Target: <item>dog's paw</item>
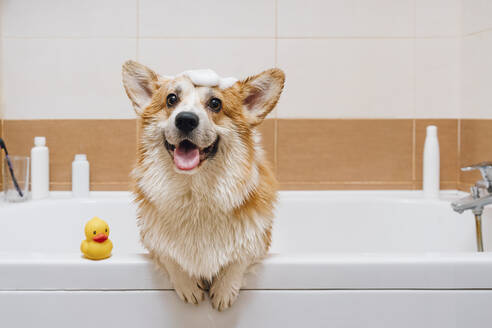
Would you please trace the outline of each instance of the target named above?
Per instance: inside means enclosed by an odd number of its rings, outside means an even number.
[[[197,281],[198,287],[204,291],[209,291],[211,286],[211,282],[209,280],[205,279],[202,278]]]
[[[232,306],[232,305],[236,300],[239,295],[239,292],[241,284],[241,280],[237,281],[231,281],[231,279],[222,279],[220,280],[215,280],[211,286],[209,291],[209,295],[211,300],[212,307],[218,311],[222,311]]]
[[[199,304],[199,302],[204,300],[205,294],[199,283],[200,281],[194,278],[186,277],[181,276],[174,279],[173,284],[175,290],[179,297],[186,303],[191,303],[197,305]]]

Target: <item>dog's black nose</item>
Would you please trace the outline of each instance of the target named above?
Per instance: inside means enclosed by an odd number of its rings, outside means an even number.
[[[178,129],[185,133],[189,133],[197,127],[199,123],[199,118],[195,113],[187,111],[183,111],[185,112],[181,112],[176,116],[175,120],[175,124]]]

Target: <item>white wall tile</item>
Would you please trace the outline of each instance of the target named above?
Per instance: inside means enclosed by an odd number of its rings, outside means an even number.
[[[485,118],[492,119],[492,31],[487,32],[465,37],[463,41],[463,93],[462,118]]]
[[[309,0],[305,1],[293,0],[278,0],[278,32],[280,37],[384,37],[413,36],[415,32],[414,0]]]
[[[461,86],[460,65],[460,50],[461,40],[458,38],[446,38],[442,39],[416,39],[416,117],[421,118],[454,118],[459,117],[460,107]]]
[[[328,40],[278,40],[278,66],[286,70],[286,89],[278,108],[278,117],[289,118],[406,118],[414,117],[414,81],[413,58],[413,40],[409,39],[396,40],[384,39],[332,39]]]
[[[275,0],[252,0],[244,1],[216,0],[198,1],[188,0],[170,1],[140,0],[140,36],[149,37],[275,37]]]
[[[465,34],[475,33],[484,30],[488,29],[492,29],[492,0],[463,0],[463,30]]]
[[[68,118],[131,118],[135,116],[121,84],[121,65],[125,60],[134,58],[136,45],[134,40],[120,39],[83,39],[79,40],[59,39],[9,39],[4,41],[1,58],[4,111],[6,119]]]
[[[51,0],[47,1],[27,0],[5,0],[0,2],[2,7],[0,11],[3,17],[3,35],[9,37],[89,37],[100,36],[123,37],[136,37],[137,5],[137,0],[106,0],[102,1],[96,0]]]
[[[416,37],[423,37],[448,36],[460,36],[461,16],[461,4],[462,0],[416,0]]]
[[[234,76],[240,79],[258,73],[275,65],[275,40],[261,39],[146,39],[141,39],[139,45],[139,61],[163,75],[173,75],[189,69],[204,68],[210,68],[216,71],[220,76]]]

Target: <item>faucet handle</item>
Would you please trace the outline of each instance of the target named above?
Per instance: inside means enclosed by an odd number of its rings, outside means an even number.
[[[489,192],[492,192],[492,162],[488,161],[490,162],[483,162],[465,167],[461,168],[462,171],[464,171],[479,170],[481,174],[483,180],[478,182],[476,186],[482,186],[486,188]]]

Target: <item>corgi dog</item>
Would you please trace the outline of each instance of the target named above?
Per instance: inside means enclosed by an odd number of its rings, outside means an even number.
[[[276,180],[266,159],[257,127],[275,106],[283,89],[285,77],[280,69],[270,69],[240,81],[235,80],[197,77],[193,72],[172,77],[159,75],[145,66],[133,61],[127,61],[122,68],[123,85],[140,121],[140,135],[137,163],[132,175],[135,181],[134,197],[138,207],[138,222],[142,242],[155,263],[167,273],[176,292],[183,301],[198,304],[208,291],[213,308],[221,311],[231,306],[238,296],[245,272],[267,254],[270,245],[274,206],[277,198]]]

